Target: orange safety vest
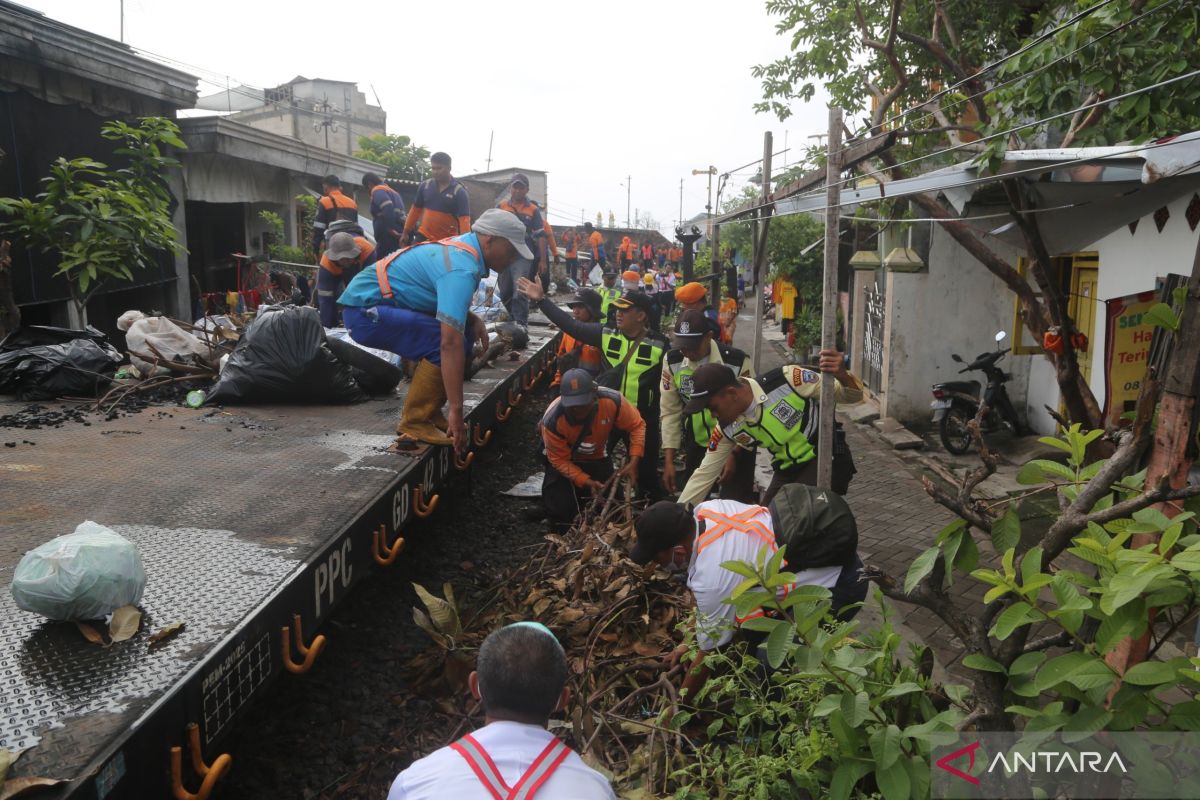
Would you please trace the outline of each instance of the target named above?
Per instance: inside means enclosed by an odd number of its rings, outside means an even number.
[[[394,296],[387,275],[387,268],[394,259],[403,253],[416,247],[427,245],[441,245],[445,247],[453,247],[468,252],[478,260],[479,254],[475,248],[463,242],[451,239],[434,241],[424,241],[401,249],[382,260],[375,263],[376,275],[382,299],[391,300]],[[444,249],[444,260],[447,273],[451,270],[449,251]]]
[[[466,761],[483,786],[491,795],[494,800],[532,800],[538,791],[553,774],[570,753],[569,748],[556,737],[548,744],[514,786],[510,787],[503,779],[492,758],[473,736],[469,734],[449,746]]]
[[[698,556],[705,549],[731,531],[737,531],[744,534],[756,536],[763,541],[772,555],[778,551],[778,545],[773,534],[763,523],[755,520],[761,513],[769,513],[767,508],[760,506],[751,506],[741,513],[731,516],[723,515],[708,509],[698,510],[697,516],[706,521],[705,531],[697,538],[696,551]],[[763,616],[764,612],[761,608],[743,617],[735,616],[735,621],[739,624],[749,619]],[[782,587],[784,598],[794,588],[794,584],[788,584]]]

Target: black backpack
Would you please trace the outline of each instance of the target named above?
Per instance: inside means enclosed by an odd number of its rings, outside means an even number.
[[[831,490],[800,484],[789,484],[781,488],[769,505],[777,544],[785,550],[788,569],[792,571],[835,566],[844,567],[854,563],[858,542],[857,524],[849,507],[843,498]]]

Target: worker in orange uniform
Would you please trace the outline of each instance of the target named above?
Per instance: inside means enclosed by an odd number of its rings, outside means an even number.
[[[533,260],[518,259],[498,280],[497,286],[501,299],[513,322],[523,329],[527,328],[529,308],[528,300],[522,293],[515,291],[518,279],[544,275],[546,271],[546,260],[547,248],[546,231],[547,227],[539,206],[528,197],[529,179],[522,173],[515,173],[511,179],[509,196],[499,201],[496,207],[516,215],[527,228],[526,245],[533,254]],[[543,285],[549,285],[548,279],[543,279]]]
[[[443,152],[437,152],[430,157],[431,177],[419,185],[412,207],[405,222],[403,234],[404,243],[409,244],[415,241],[435,241],[468,233],[471,229],[469,199],[467,191],[451,174],[451,157]]]
[[[330,174],[322,179],[322,196],[318,201],[314,219],[312,240],[313,252],[319,255],[324,250],[326,230],[331,223],[338,220],[358,221],[358,210],[356,202],[341,191],[341,183],[338,175]]]
[[[718,319],[720,326],[720,334],[721,344],[732,345],[733,337],[736,329],[738,313],[738,304],[736,299],[732,297],[725,297],[719,307]]]
[[[606,256],[604,249],[603,236],[596,230],[595,230],[590,222],[584,222],[584,233],[591,248],[593,263],[600,265],[603,271],[606,266]]]
[[[562,237],[562,243],[565,254],[567,277],[579,284],[587,283],[585,277],[579,274],[578,246],[581,236],[575,228],[567,228]]]
[[[625,432],[629,438],[628,460],[620,472],[621,478],[634,478],[645,452],[646,424],[634,405],[615,390],[597,386],[589,373],[582,369],[572,369],[565,372],[560,388],[560,396],[551,403],[539,425],[545,451],[546,466],[542,489],[542,499],[547,516],[556,527],[565,528],[573,522],[589,495],[598,493],[615,470],[607,445],[614,431]]]
[[[594,377],[601,373],[603,362],[602,354],[599,348],[592,345],[585,344],[564,332],[557,353],[557,372],[551,386],[558,386],[565,372],[574,368],[582,368]],[[581,322],[603,322],[601,315],[602,296],[593,289],[581,288],[567,304],[575,319]]]
[[[618,248],[619,263],[623,271],[633,266],[637,256],[636,247],[629,236],[623,236],[622,240]]]
[[[376,258],[382,258],[400,248],[401,236],[405,221],[405,205],[400,195],[380,178],[377,173],[365,173],[362,183],[370,194],[370,210],[373,222],[373,232],[376,244]]]
[[[711,321],[714,331],[718,329],[719,322],[717,310],[711,307],[707,300],[707,288],[701,283],[693,281],[682,285],[675,289],[675,299],[680,303],[681,311],[688,310],[699,310]]]
[[[377,261],[376,248],[364,237],[338,231],[330,237],[329,245],[320,259],[320,269],[317,276],[317,290],[318,310],[322,325],[326,328],[337,328],[338,320],[337,298],[362,268]]]

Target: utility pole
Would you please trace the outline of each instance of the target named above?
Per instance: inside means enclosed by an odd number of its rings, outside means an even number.
[[[491,170],[492,157],[494,137],[494,130],[492,130],[489,135],[489,146],[488,155],[486,160],[487,170],[489,173]]]
[[[679,215],[677,221],[677,225],[683,225],[682,215],[683,199],[684,179],[682,177],[680,183]]]
[[[125,5],[124,0],[120,0],[120,40],[123,44],[125,40],[124,35],[124,23],[125,19],[124,10]]]
[[[829,112],[829,128],[827,154],[825,234],[824,243],[824,275],[822,299],[822,325],[821,350],[836,349],[837,278],[839,247],[839,219],[841,156],[842,113],[840,108],[831,105]],[[823,374],[821,378],[817,484],[821,488],[830,489],[831,483],[835,425],[835,384],[832,375]]]
[[[763,218],[755,224],[753,276],[752,284],[756,293],[755,331],[752,349],[752,361],[756,375],[761,374],[761,352],[764,311],[762,293],[758,288],[765,272],[769,216],[772,212],[771,207],[767,206],[759,211]],[[771,199],[771,185],[773,134],[769,131],[764,133],[764,151],[762,167],[762,188],[761,203],[768,204]]]

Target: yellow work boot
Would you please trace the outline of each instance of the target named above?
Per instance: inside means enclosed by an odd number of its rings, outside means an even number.
[[[426,360],[421,360],[413,373],[409,390],[405,398],[401,419],[396,429],[403,438],[436,445],[450,445],[454,441],[437,428],[438,417],[442,418],[441,409],[446,400],[446,395],[440,368]]]

